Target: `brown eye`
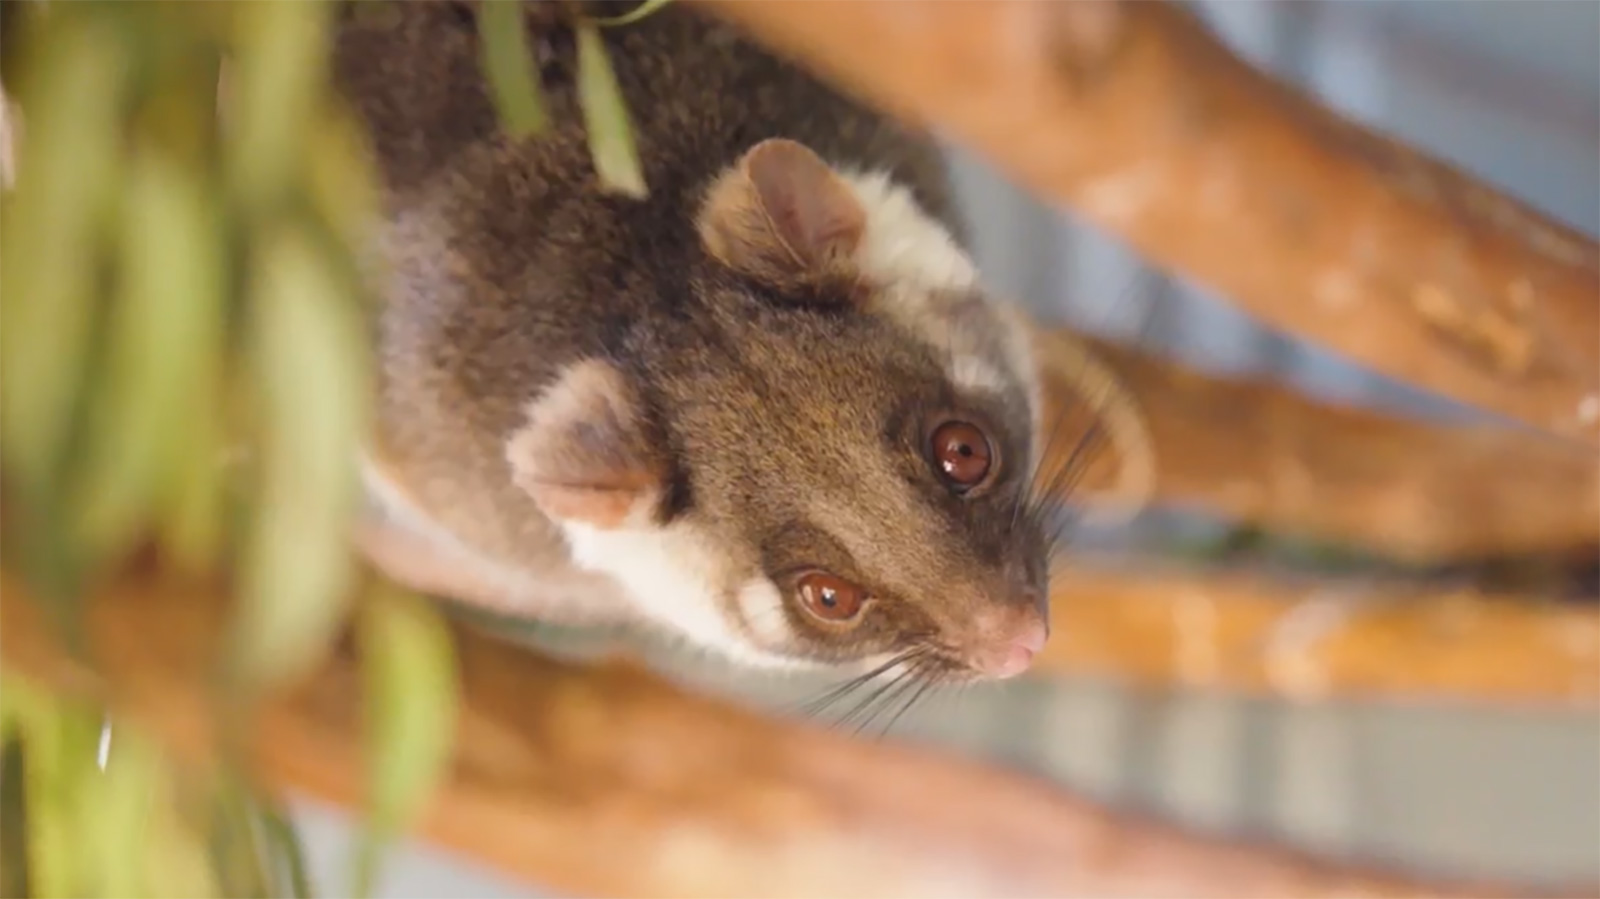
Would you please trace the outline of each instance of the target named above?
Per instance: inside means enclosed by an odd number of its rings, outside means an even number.
[[[932,434],[932,449],[933,457],[944,479],[957,489],[966,490],[982,482],[989,473],[992,463],[990,443],[984,433],[976,426],[966,422],[952,421],[939,426]]]
[[[825,573],[815,572],[803,576],[798,583],[798,594],[805,609],[811,614],[826,621],[843,622],[855,617],[860,611],[866,599],[866,592],[860,587],[844,579]]]

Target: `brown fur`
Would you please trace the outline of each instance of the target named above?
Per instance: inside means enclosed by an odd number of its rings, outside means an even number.
[[[488,557],[536,573],[570,567],[551,503],[610,527],[621,517],[615,499],[649,494],[656,523],[691,522],[727,556],[724,568],[762,571],[784,590],[788,571],[813,565],[868,585],[879,598],[869,620],[841,635],[786,607],[800,643],[783,651],[834,661],[893,649],[915,633],[952,651],[995,604],[1036,613],[1046,567],[1043,537],[1031,517],[1017,515],[1033,466],[1026,372],[993,393],[963,395],[948,380],[942,346],[910,333],[904,321],[873,312],[851,277],[809,277],[838,269],[839,247],[859,238],[859,226],[829,168],[888,172],[960,240],[939,152],[928,137],[902,128],[678,4],[604,35],[632,114],[650,196],[642,202],[597,192],[574,97],[572,37],[549,5],[534,5],[528,18],[554,125],[550,134],[519,143],[499,133],[481,76],[470,6],[406,1],[378,20],[347,20],[337,42],[337,77],[375,136],[388,199],[376,459],[427,516]],[[955,497],[934,475],[926,455],[927,430],[950,414],[982,424],[993,437],[1002,473],[982,495]],[[598,365],[625,386],[606,431],[557,422],[547,431],[526,431],[530,406],[579,364]],[[935,298],[940,317],[927,330],[1001,365],[1011,362],[987,303],[966,294]],[[783,138],[816,152],[809,158],[781,141],[766,159],[745,153],[768,138]]]
[[[712,183],[696,223],[706,250],[721,263],[755,279],[784,289],[822,295],[841,289],[852,300],[850,288],[855,279],[848,259],[862,241],[866,214],[849,188],[822,159],[801,144],[777,138],[759,143]]]

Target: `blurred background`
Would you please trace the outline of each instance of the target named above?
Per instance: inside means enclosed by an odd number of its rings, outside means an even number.
[[[1110,803],[1149,809],[1216,831],[1278,837],[1332,855],[1399,862],[1431,872],[1504,877],[1521,882],[1600,881],[1600,716],[1592,713],[1394,704],[1290,704],[1213,694],[1140,694],[1109,683],[1051,682],[1010,683],[925,702],[896,725],[895,738],[934,742],[1048,776]],[[1198,0],[1194,4],[1243,55],[1342,110],[1457,164],[1591,235],[1600,233],[1600,3],[1520,0],[1438,3],[1425,0]],[[1143,345],[1209,371],[1277,378],[1322,398],[1425,416],[1465,416],[1470,412],[1355,369],[1333,355],[1260,329],[1215,297],[1142,266],[1127,248],[1029,197],[990,168],[954,148],[958,182],[974,227],[980,261],[993,288],[1026,301],[1042,318],[1116,338],[1144,331]],[[393,854],[378,894],[390,898],[540,896],[435,850],[413,845]],[[769,708],[816,694],[821,684],[799,680],[755,682],[652,647],[662,666],[686,679]],[[338,895],[346,882],[349,820],[327,808],[308,804],[298,807],[312,868],[322,895]],[[1152,513],[1113,539],[1135,543],[1214,534],[1218,523]],[[605,635],[548,633],[534,638],[576,652],[598,644]]]

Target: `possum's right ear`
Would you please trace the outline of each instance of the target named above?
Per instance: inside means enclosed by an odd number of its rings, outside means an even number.
[[[781,283],[847,273],[865,232],[866,212],[848,184],[810,148],[792,140],[773,138],[759,142],[710,186],[697,220],[700,237],[709,254],[725,265],[757,278]]]
[[[623,372],[607,361],[592,359],[575,364],[529,406],[527,422],[507,441],[506,454],[514,480],[552,520],[609,529],[647,523],[664,494],[666,479],[639,403]]]

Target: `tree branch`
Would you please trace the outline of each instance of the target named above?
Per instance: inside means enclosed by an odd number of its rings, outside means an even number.
[[[1226,573],[1098,571],[1076,566],[1053,580],[1051,637],[1031,672],[1035,675],[1094,676],[1166,688],[1177,686],[1282,695],[1300,701],[1355,698],[1399,701],[1416,699],[1595,706],[1600,703],[1600,609],[1594,604],[1559,604],[1464,589],[1452,592],[1415,586],[1276,580],[1257,575]]]
[[[1271,324],[1317,341],[1377,371],[1548,430],[1600,444],[1600,251],[1594,241],[1439,162],[1342,118],[1237,59],[1195,16],[1170,3],[1093,0],[1046,4],[1028,0],[877,0],[819,4],[797,0],[698,0],[701,4],[893,114],[956,136],[1035,189],[1126,240],[1149,258],[1208,286]]]
[[[1341,871],[1289,853],[1201,839],[1164,826],[1109,813],[1035,781],[916,748],[854,742],[837,733],[772,721],[679,690],[631,666],[615,663],[587,668],[558,663],[463,630],[457,632],[465,692],[453,763],[421,826],[424,837],[542,887],[581,895],[722,896],[1090,896],[1171,895],[1201,896],[1466,895],[1368,873]],[[213,758],[217,747],[211,673],[219,646],[220,607],[206,587],[145,576],[129,578],[88,601],[86,624],[97,672],[76,666],[62,653],[20,583],[7,575],[0,593],[0,646],[7,671],[45,679],[58,687],[99,692],[194,761]],[[268,781],[355,809],[362,793],[361,673],[348,645],[301,686],[269,702],[252,718],[254,769]],[[1481,896],[1512,894],[1496,887]]]
[[[1271,382],[1210,376],[1109,342],[1055,330],[1038,336],[1049,420],[1067,415],[1062,434],[1073,439],[1088,425],[1075,362],[1085,347],[1123,384],[1149,435],[1154,501],[1204,508],[1239,522],[1376,549],[1399,561],[1426,563],[1511,556],[1592,553],[1600,544],[1600,462],[1590,448],[1519,429],[1433,423],[1318,402]],[[1118,466],[1117,452],[1104,452],[1088,462],[1082,486],[1111,493]],[[1045,462],[1046,468],[1064,464],[1075,440],[1064,438]]]

